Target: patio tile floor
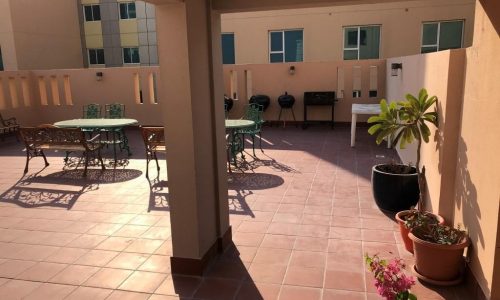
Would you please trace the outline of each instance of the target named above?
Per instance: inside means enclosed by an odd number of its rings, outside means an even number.
[[[228,198],[234,245],[213,263],[204,277],[174,276],[170,274],[169,258],[172,252],[165,167],[162,167],[159,179],[150,182],[144,177],[145,165],[143,146],[137,131],[131,130],[129,134],[133,156],[129,159],[119,160],[121,164],[104,172],[91,169],[87,181],[81,178],[81,170],[63,170],[62,153],[48,153],[51,165],[44,169],[41,158],[32,160],[29,173],[21,179],[25,158],[22,145],[9,138],[0,144],[0,296],[6,299],[243,299],[323,300],[340,299],[379,299],[363,264],[363,253],[378,253],[384,257],[402,257],[411,265],[411,257],[401,246],[396,226],[392,219],[379,211],[373,201],[370,188],[371,166],[397,157],[394,151],[376,145],[363,128],[358,128],[356,148],[350,148],[349,128],[338,127],[333,130],[318,125],[305,130],[293,128],[265,128],[263,143],[265,153],[256,150],[258,160],[247,153],[245,162],[229,176]],[[440,288],[417,283],[413,291],[422,299],[471,299],[463,286]],[[108,164],[112,153],[109,148],[106,152]],[[149,174],[157,174],[153,165]],[[75,167],[78,160],[70,160]]]

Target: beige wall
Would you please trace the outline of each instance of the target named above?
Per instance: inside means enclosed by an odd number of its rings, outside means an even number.
[[[59,120],[78,118],[82,117],[83,105],[91,103],[100,103],[101,105],[118,102],[126,105],[126,116],[137,120],[142,124],[159,125],[163,124],[161,116],[161,101],[152,91],[153,85],[150,81],[156,76],[156,83],[160,81],[158,67],[128,68],[59,70],[11,72],[0,72],[0,112],[5,115],[17,117],[21,124],[27,126],[35,126],[42,123],[53,123]],[[96,72],[103,72],[103,78],[100,82],[96,80]],[[23,91],[23,84],[27,86],[29,91],[26,95]],[[142,90],[143,102],[141,105],[139,94]],[[155,104],[155,98],[159,103]]]
[[[54,0],[49,4],[44,1],[22,0],[1,0],[0,4],[1,26],[0,41],[3,50],[4,36],[4,28],[11,30],[12,34],[8,32],[6,36],[13,35],[8,40],[4,57],[4,61],[8,70],[46,69],[69,68],[78,68],[83,66],[81,50],[81,43],[76,1]],[[3,9],[10,6],[10,17],[3,14],[8,14],[9,10]],[[6,24],[10,18],[12,25]],[[12,47],[12,38],[15,47]],[[17,58],[16,62],[13,52]]]
[[[225,93],[232,96],[231,87],[231,73],[236,74],[237,82],[236,88],[239,100],[235,101],[235,106],[230,112],[229,117],[238,118],[242,116],[244,108],[251,96],[257,94],[265,94],[271,98],[271,103],[264,115],[265,120],[277,120],[280,108],[276,99],[286,91],[297,99],[293,109],[297,120],[303,120],[303,92],[308,91],[335,91],[339,90],[337,71],[340,67],[344,73],[344,98],[340,99],[335,106],[335,122],[351,122],[351,103],[378,103],[385,95],[385,60],[363,60],[361,61],[339,61],[320,63],[263,64],[247,65],[224,65]],[[308,120],[330,120],[331,114],[329,107],[322,106],[314,107],[310,106],[308,110]],[[353,82],[353,69],[356,65],[361,67],[361,80],[362,98],[352,98]],[[369,78],[371,65],[377,67],[377,84],[378,96],[374,98],[369,98],[368,93],[370,86]],[[292,119],[291,112],[285,111],[283,116],[288,120]],[[289,74],[289,68],[292,64],[296,69],[294,76]],[[359,122],[366,121],[367,116],[359,116]],[[249,71],[252,79],[247,80]]]
[[[328,7],[324,8],[295,9],[261,12],[237,13],[223,15],[222,24],[222,32],[235,32],[236,64],[260,64],[269,62],[268,51],[268,30],[304,28],[304,62],[343,60],[343,26],[362,25],[381,25],[381,39],[380,58],[409,55],[420,53],[422,22],[442,20],[465,19],[464,32],[464,47],[471,46],[474,17],[474,0],[426,0],[424,1],[410,1],[380,4],[372,4]]]
[[[498,84],[500,59],[500,6],[499,2],[486,0],[476,3],[474,38],[472,47],[462,50],[455,50],[423,55],[388,59],[388,66],[393,62],[403,62],[403,75],[396,77],[387,76],[387,96],[390,100],[401,99],[406,92],[416,93],[420,87],[426,87],[431,95],[438,95],[439,101],[440,124],[438,130],[434,132],[430,143],[425,145],[422,150],[422,164],[427,167],[428,195],[427,208],[442,215],[456,225],[460,224],[466,228],[472,240],[472,244],[468,251],[469,265],[482,291],[487,298],[500,299],[500,252],[499,248],[500,176],[497,171],[500,161],[497,150],[500,146],[498,116],[500,112],[500,103],[498,99],[500,88]],[[397,150],[404,162],[415,161],[415,144],[404,150]]]
[[[0,0],[0,47],[2,51],[3,62],[4,66],[4,70],[17,70],[17,57],[15,45],[14,40],[14,33],[12,27],[12,23],[10,9],[10,0]]]
[[[462,125],[460,129],[460,137],[458,145],[458,156],[456,182],[456,190],[455,223],[463,223],[468,230],[472,240],[471,268],[486,295],[491,294],[492,299],[500,299],[500,285],[498,274],[500,267],[498,263],[500,253],[497,240],[497,231],[499,219],[500,193],[500,176],[497,169],[500,164],[500,157],[497,152],[500,147],[500,125],[498,118],[500,111],[500,102],[498,96],[500,92],[499,80],[500,76],[500,2],[492,0],[476,2],[476,17],[473,46],[467,49],[466,56],[467,61],[464,92],[464,101],[462,113]],[[492,282],[494,270],[497,272],[496,283]]]

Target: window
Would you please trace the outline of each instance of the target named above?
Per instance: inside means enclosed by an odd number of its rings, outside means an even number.
[[[136,64],[140,63],[139,52],[138,48],[123,48],[123,60],[124,64]]]
[[[129,2],[131,3],[120,3],[120,19],[135,19],[136,17],[136,7],[134,2]]]
[[[234,37],[234,33],[223,33],[222,36],[222,54],[223,64],[235,64],[235,50]]]
[[[379,59],[380,37],[380,26],[357,26],[355,27],[344,27],[344,60],[374,59]]]
[[[422,40],[421,53],[426,53],[439,51],[443,50],[460,48],[462,47],[463,33],[463,19],[458,21],[446,21],[440,22],[424,23],[422,27]]]
[[[104,50],[102,49],[88,49],[88,53],[89,63],[91,65],[104,65],[105,63],[104,54]]]
[[[85,21],[100,21],[101,19],[100,11],[100,7],[97,3],[97,5],[84,5],[84,13]]]
[[[298,62],[303,61],[303,30],[283,30],[279,31],[269,31],[269,50],[270,55],[269,60],[271,63],[290,62]]]

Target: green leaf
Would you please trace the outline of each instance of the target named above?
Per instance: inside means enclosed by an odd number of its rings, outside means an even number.
[[[368,133],[371,135],[375,134],[378,131],[382,128],[382,124],[376,124],[372,126],[368,129]]]
[[[388,108],[387,103],[385,99],[382,99],[380,103],[381,112],[383,113],[387,113],[388,112]]]
[[[408,300],[417,300],[417,299],[416,295],[415,295],[411,293],[409,293],[408,298]]]
[[[430,130],[426,124],[422,121],[420,124],[419,128],[422,135],[423,140],[427,143],[429,142],[429,138],[431,134]]]
[[[380,122],[384,120],[381,116],[372,116],[368,119],[367,123],[373,123]]]

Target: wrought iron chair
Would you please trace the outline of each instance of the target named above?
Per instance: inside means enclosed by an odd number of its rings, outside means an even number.
[[[146,153],[146,178],[149,178],[149,163],[153,158],[156,162],[158,174],[159,177],[160,166],[158,162],[157,153],[159,152],[166,153],[165,139],[164,132],[164,127],[158,126],[141,126],[141,134],[145,145]]]
[[[247,135],[251,136],[252,140],[253,156],[255,156],[255,136],[258,135],[259,137],[259,146],[261,151],[264,152],[262,148],[262,125],[265,121],[263,119],[263,112],[264,106],[254,103],[246,105],[244,115],[242,119],[251,120],[255,122],[254,126],[247,128],[238,130],[238,133],[242,135],[242,139],[244,143],[244,136]]]
[[[83,108],[83,118],[86,119],[96,119],[101,118],[101,106],[102,105],[93,103],[93,104],[84,105]]]
[[[105,107],[105,118],[112,119],[117,119],[124,118],[125,116],[125,105],[120,103],[115,103],[111,104],[106,104]]]
[[[15,117],[11,117],[6,119],[3,118],[1,114],[0,115],[0,137],[3,141],[4,137],[5,136],[10,135],[14,135],[19,142],[18,133],[20,126]]]

